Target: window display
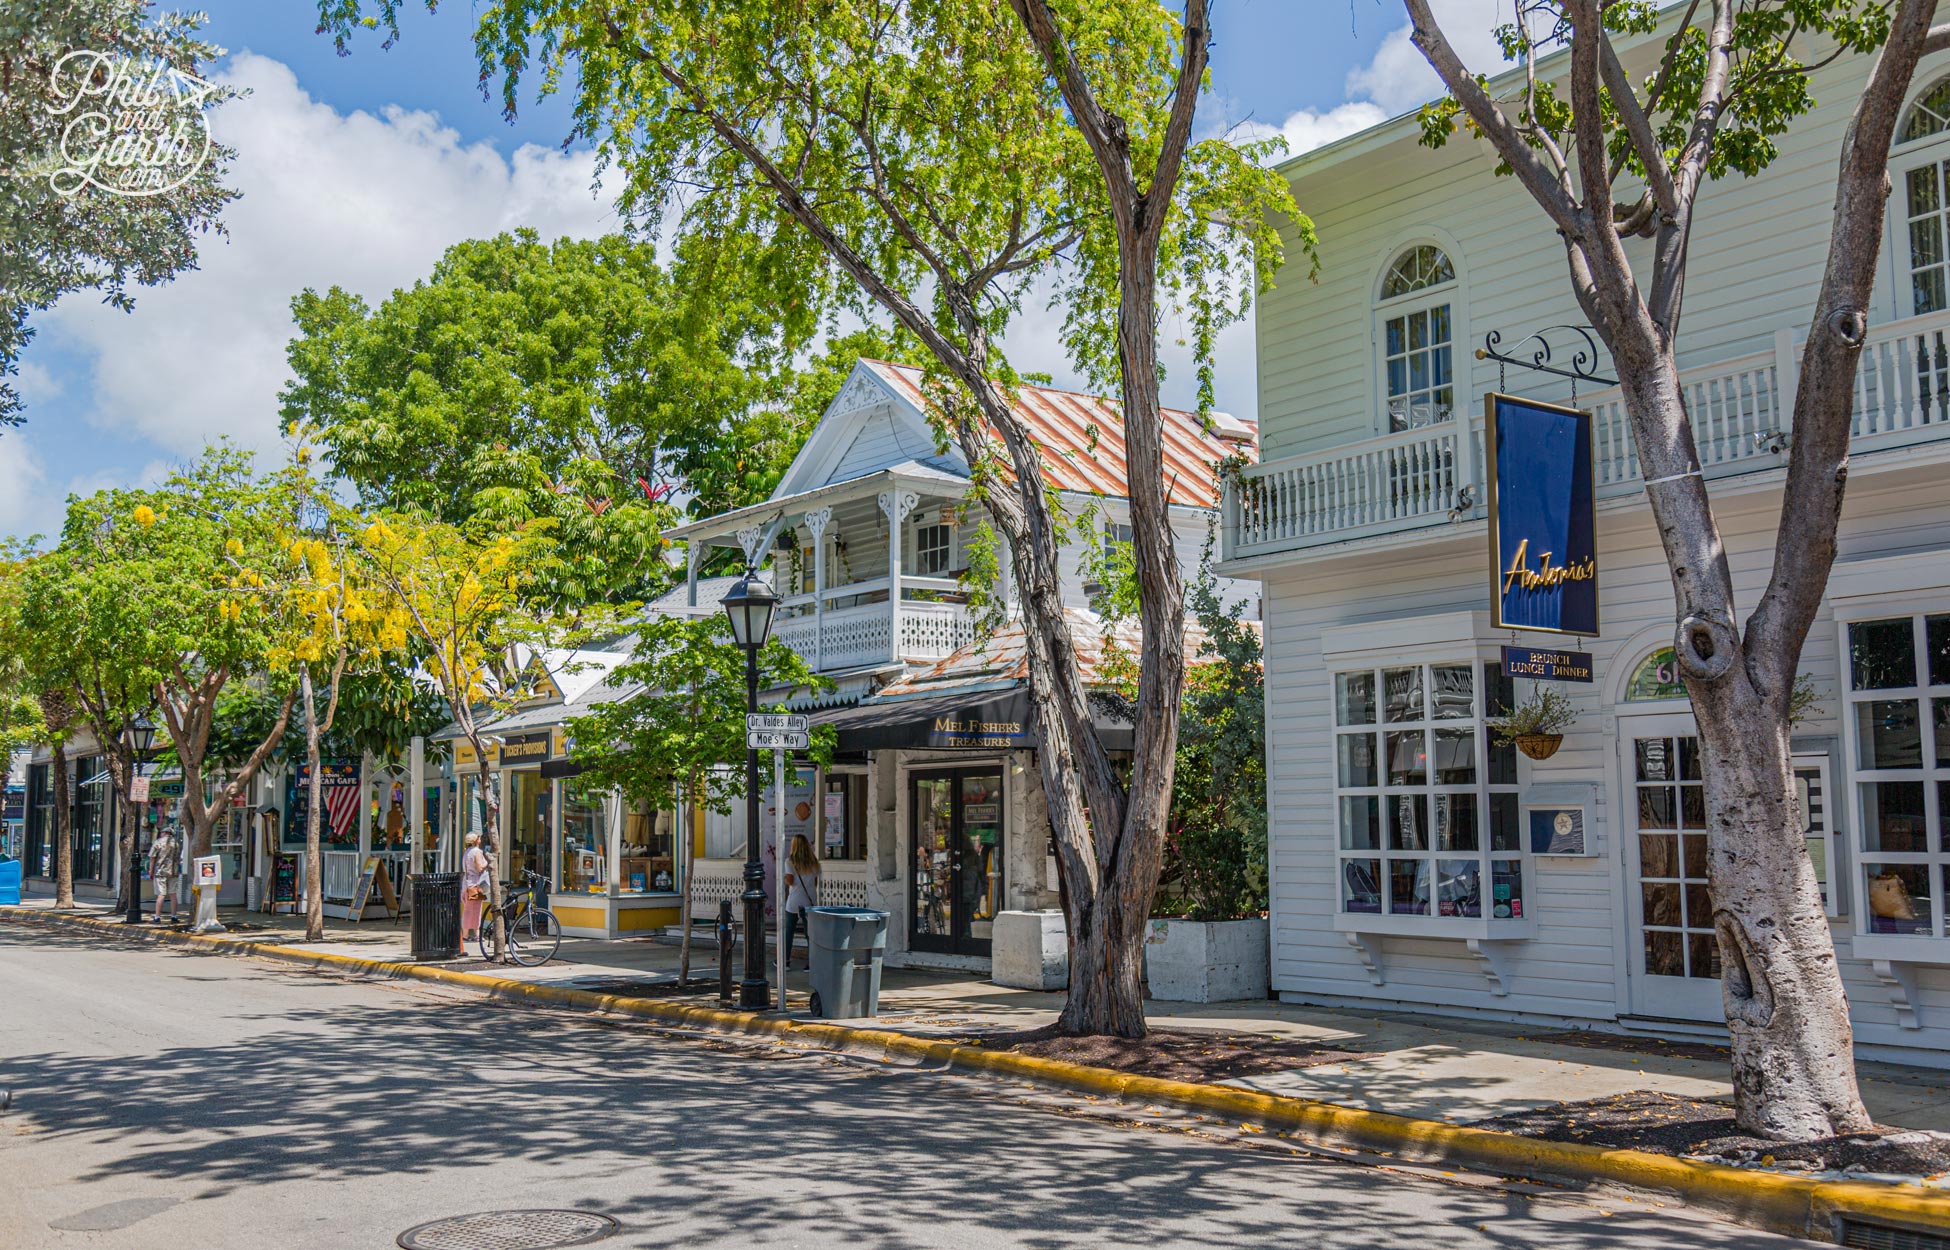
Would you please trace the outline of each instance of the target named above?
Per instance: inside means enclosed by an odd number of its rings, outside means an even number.
[[[675,812],[669,809],[655,810],[644,804],[625,810],[617,881],[619,893],[638,894],[673,891],[677,888],[678,870],[675,859]]]
[[[590,791],[578,777],[561,782],[562,816],[561,858],[557,878],[560,891],[572,893],[605,894],[609,884],[603,795]]]
[[[1400,666],[1335,675],[1337,815],[1339,823],[1341,911],[1394,916],[1521,919],[1525,917],[1514,747],[1494,743],[1483,722],[1509,704],[1510,684],[1497,665],[1440,664]]]
[[[1944,891],[1950,888],[1950,614],[1918,615],[1849,622],[1846,626],[1846,739],[1854,798],[1861,925],[1868,934],[1898,937],[1944,937]]]
[[[506,880],[516,888],[523,884],[526,871],[547,874],[552,830],[552,783],[542,778],[538,770],[518,770],[507,773],[507,801],[502,815],[506,838]]]

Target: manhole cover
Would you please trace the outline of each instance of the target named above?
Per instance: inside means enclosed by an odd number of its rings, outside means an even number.
[[[601,1214],[569,1210],[524,1210],[476,1213],[425,1223],[400,1234],[396,1244],[406,1250],[542,1250],[581,1245],[601,1240],[618,1229],[617,1221]]]

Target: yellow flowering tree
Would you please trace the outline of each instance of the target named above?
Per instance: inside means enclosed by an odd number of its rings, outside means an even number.
[[[305,849],[305,907],[307,940],[323,938],[321,828],[322,796],[321,739],[332,731],[340,708],[348,667],[378,669],[390,662],[404,664],[409,648],[409,628],[402,606],[377,583],[356,535],[367,526],[364,517],[336,503],[312,474],[308,431],[293,429],[296,444],[289,473],[296,520],[285,544],[289,577],[284,587],[293,629],[288,648],[280,648],[278,658],[296,672],[303,715],[309,794],[306,806]],[[318,674],[326,675],[324,709],[319,708]]]
[[[550,648],[570,646],[608,623],[610,616],[568,615],[545,606],[528,592],[547,585],[559,559],[558,545],[546,520],[506,530],[452,524],[405,513],[375,518],[356,534],[350,548],[373,592],[367,603],[379,634],[414,649],[421,669],[439,688],[458,730],[474,750],[484,814],[482,835],[489,866],[489,896],[499,899],[499,798],[494,783],[481,728],[532,695],[538,659]],[[506,957],[506,927],[497,909],[494,927],[495,959]]]

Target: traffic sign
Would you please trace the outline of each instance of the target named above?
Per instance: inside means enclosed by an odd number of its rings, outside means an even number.
[[[747,733],[748,748],[759,750],[791,750],[806,749],[809,745],[810,739],[808,733],[774,730],[754,730]]]
[[[785,731],[803,733],[809,729],[809,719],[806,715],[792,714],[778,714],[748,713],[744,719],[748,732],[767,731]]]

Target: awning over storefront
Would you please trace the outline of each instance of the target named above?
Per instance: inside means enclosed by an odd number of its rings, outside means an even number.
[[[848,753],[887,749],[1026,749],[1034,745],[1029,730],[1029,702],[1026,689],[1014,686],[1000,690],[955,692],[862,704],[811,713],[811,723],[835,726],[838,733],[837,750]]]
[[[810,713],[813,725],[832,725],[837,731],[836,750],[844,755],[885,749],[1000,750],[1031,749],[1036,745],[1030,726],[1031,710],[1027,687],[1019,684],[1000,689],[964,690],[878,701]],[[1131,726],[1097,715],[1097,727],[1108,750],[1130,750],[1132,734]]]

